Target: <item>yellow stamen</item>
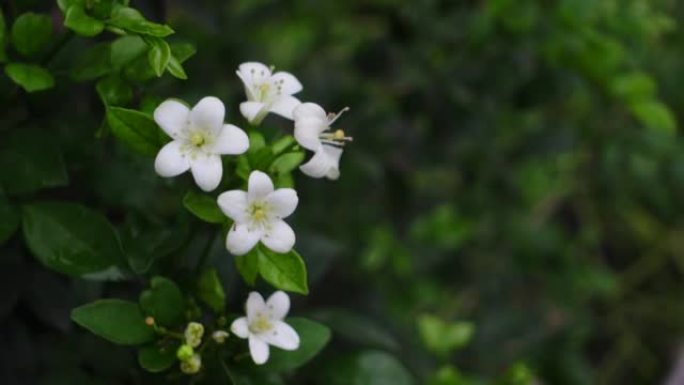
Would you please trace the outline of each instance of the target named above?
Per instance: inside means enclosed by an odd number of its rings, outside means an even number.
[[[195,133],[191,136],[190,141],[194,146],[198,147],[202,146],[205,142],[205,140],[204,136],[199,133]]]
[[[265,219],[266,218],[266,214],[264,210],[260,208],[259,208],[254,211],[253,216],[256,221],[261,221]]]
[[[262,314],[258,314],[257,317],[249,326],[250,331],[257,333],[261,333],[269,330],[273,327],[270,321],[266,316]]]

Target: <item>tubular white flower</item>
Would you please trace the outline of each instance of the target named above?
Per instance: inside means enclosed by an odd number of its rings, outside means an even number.
[[[227,191],[219,195],[218,204],[224,214],[233,220],[234,224],[228,233],[226,240],[226,248],[234,255],[243,255],[249,252],[259,241],[272,250],[279,253],[288,253],[294,245],[296,237],[292,229],[283,219],[292,214],[298,205],[298,197],[296,191],[290,188],[283,188],[274,190],[274,186],[268,175],[259,171],[254,171],[249,175],[248,186],[248,191],[236,190]]]
[[[303,87],[299,81],[291,74],[287,72],[280,72],[272,73],[272,69],[259,62],[247,62],[240,65],[236,73],[244,84],[247,101],[240,104],[240,110],[243,116],[252,124],[259,124],[268,113],[272,112],[289,119],[293,119],[293,110],[302,103],[292,95],[301,91]]]
[[[303,103],[294,110],[293,115],[295,124],[294,137],[301,146],[314,152],[314,156],[305,164],[300,166],[300,170],[306,175],[316,178],[326,177],[333,180],[339,179],[339,163],[345,144],[353,139],[344,135],[344,131],[339,129],[333,132],[330,126],[349,108],[345,108],[339,112],[327,114],[323,108],[314,103]]]
[[[260,365],[267,361],[270,353],[269,344],[285,350],[297,350],[300,344],[300,337],[293,328],[283,321],[289,311],[290,303],[289,295],[281,291],[275,291],[266,302],[258,292],[251,292],[246,302],[246,317],[240,317],[231,324],[231,331],[240,338],[248,340],[250,353],[254,362]]]
[[[249,148],[249,141],[247,136],[239,127],[229,124],[224,124],[225,109],[223,103],[215,97],[204,97],[191,110],[184,104],[178,101],[170,99],[165,101],[158,106],[154,112],[154,119],[164,132],[173,139],[160,150],[155,161],[155,170],[161,177],[173,177],[190,170],[197,185],[204,191],[214,190],[220,183],[222,176],[222,165],[220,156],[226,154],[236,155],[244,153]]]

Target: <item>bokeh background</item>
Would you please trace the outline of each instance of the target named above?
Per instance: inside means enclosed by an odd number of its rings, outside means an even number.
[[[663,384],[677,356],[684,329],[684,147],[677,130],[684,108],[684,41],[680,24],[684,19],[684,3],[673,0],[358,0],[334,1],[297,0],[141,0],[133,2],[149,19],[168,22],[176,31],[175,39],[193,43],[198,51],[185,65],[188,82],[167,77],[148,83],[138,104],[149,110],[168,96],[193,102],[210,93],[226,101],[229,121],[242,123],[237,106],[245,96],[234,69],[243,61],[258,60],[295,74],[305,86],[300,99],[317,102],[332,111],[352,107],[336,124],[355,138],[342,159],[341,180],[330,182],[295,176],[301,201],[293,223],[310,272],[311,296],[295,298],[293,312],[330,323],[336,335],[324,353],[286,383],[339,385],[432,384]],[[144,282],[107,283],[68,279],[39,266],[16,238],[3,247],[0,271],[0,375],[3,384],[61,383],[146,384],[152,381],[136,369],[134,354],[86,334],[69,321],[69,309],[98,297],[136,296]],[[154,176],[151,159],[132,153],[106,137],[83,149],[82,139],[92,137],[102,123],[103,109],[91,85],[63,84],[43,94],[2,96],[6,117],[32,119],[37,127],[52,127],[69,166],[70,186],[39,192],[41,197],[66,197],[106,209],[109,217],[126,228],[143,222],[159,229],[148,243],[167,244],[194,221],[179,214],[182,195],[169,194],[169,184],[191,185],[190,180],[168,181]],[[213,246],[212,263],[221,270],[232,306],[238,309],[246,293],[220,240]],[[50,1],[9,1],[17,7],[60,13]],[[271,116],[264,122],[270,132],[288,132],[290,124]],[[64,63],[83,49],[86,40],[75,39],[65,50]],[[183,266],[191,251],[172,260]]]

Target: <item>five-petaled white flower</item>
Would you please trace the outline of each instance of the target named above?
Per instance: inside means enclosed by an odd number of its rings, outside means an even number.
[[[247,136],[239,127],[229,124],[224,124],[225,108],[222,102],[214,97],[205,97],[196,104],[191,110],[184,104],[175,100],[168,100],[159,105],[154,112],[154,120],[173,140],[164,146],[157,155],[155,162],[155,170],[161,177],[171,177],[176,176],[190,169],[197,185],[204,191],[214,190],[220,183],[223,170],[220,156],[224,154],[231,154],[235,155],[244,153],[249,148],[249,141]]]
[[[231,331],[240,338],[248,339],[250,353],[254,362],[258,364],[263,364],[269,359],[269,344],[285,350],[294,350],[298,349],[300,342],[299,336],[295,330],[283,321],[289,311],[290,300],[287,294],[281,291],[275,291],[265,303],[262,296],[256,292],[251,292],[246,303],[246,317],[237,318],[231,325]]]
[[[259,62],[247,62],[240,65],[236,73],[244,84],[248,101],[240,103],[240,110],[243,116],[252,124],[259,124],[269,111],[293,120],[293,109],[302,103],[292,95],[302,90],[302,84],[291,74],[283,71],[272,73],[272,69]]]
[[[303,103],[294,110],[293,115],[295,124],[294,137],[301,146],[314,152],[314,156],[305,164],[300,166],[300,170],[307,175],[316,178],[326,177],[333,180],[339,178],[339,163],[345,143],[353,139],[344,135],[344,131],[339,129],[333,132],[330,126],[349,108],[345,108],[339,112],[327,114],[323,108],[314,103]]]
[[[268,248],[279,253],[288,253],[295,244],[295,235],[292,229],[283,219],[292,214],[297,206],[298,198],[296,191],[290,188],[281,188],[274,191],[274,186],[268,175],[259,171],[253,171],[250,175],[248,181],[248,191],[236,190],[227,191],[219,195],[218,204],[223,212],[235,222],[227,234],[226,245],[228,251],[235,255],[243,255],[247,253],[260,241]]]

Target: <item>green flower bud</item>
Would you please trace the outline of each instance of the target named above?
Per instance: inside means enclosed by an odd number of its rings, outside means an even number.
[[[200,370],[202,365],[201,358],[199,354],[194,354],[187,360],[180,363],[180,368],[183,373],[188,374],[197,374]]]
[[[194,351],[193,347],[186,344],[184,344],[179,347],[176,353],[177,358],[182,362],[188,361],[189,360],[193,357],[194,353]]]
[[[204,332],[204,328],[202,324],[196,322],[192,322],[187,325],[184,333],[185,339],[187,344],[194,348],[200,345],[202,341],[202,339]]]
[[[227,332],[223,330],[217,330],[212,333],[212,339],[218,344],[223,344],[228,336],[229,336],[228,332]]]

